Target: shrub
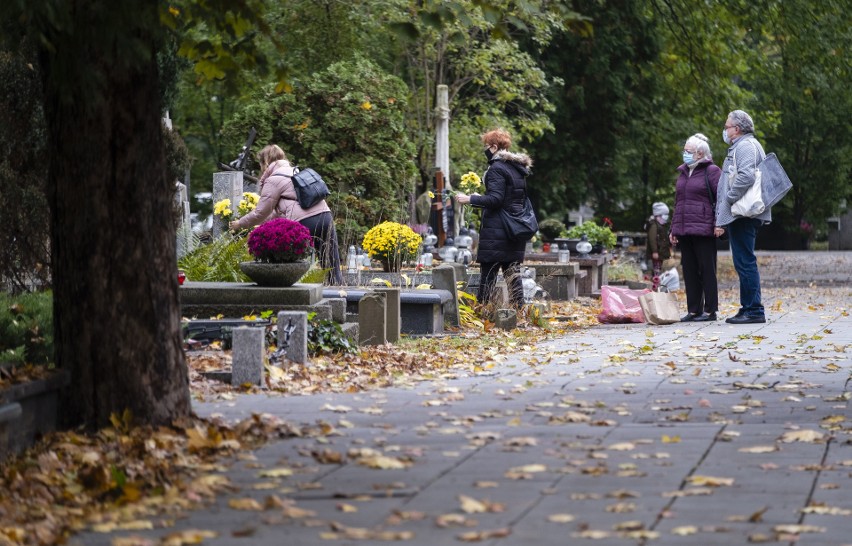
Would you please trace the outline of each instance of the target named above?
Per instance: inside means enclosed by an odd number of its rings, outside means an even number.
[[[256,261],[270,263],[289,263],[301,260],[307,256],[309,249],[313,247],[313,242],[309,230],[298,222],[284,218],[277,218],[263,223],[254,229],[248,237],[248,248],[250,253]]]
[[[53,304],[51,290],[14,296],[0,292],[0,362],[9,362],[17,364],[50,364],[53,360]]]
[[[615,247],[617,240],[616,236],[609,227],[603,226],[598,226],[594,221],[587,221],[580,225],[572,227],[568,232],[568,237],[573,238],[580,238],[585,234],[588,241],[592,244],[600,244],[605,248],[611,249]]]
[[[226,233],[208,244],[196,246],[195,250],[185,256],[178,261],[178,267],[185,272],[188,280],[193,281],[222,282],[249,282],[248,278],[239,268],[239,263],[252,260],[248,251],[245,238]]]
[[[555,218],[548,218],[539,223],[539,231],[544,239],[550,241],[560,237],[566,228],[565,224],[561,221]]]

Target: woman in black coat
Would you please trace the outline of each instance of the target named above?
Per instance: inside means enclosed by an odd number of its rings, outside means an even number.
[[[501,208],[519,213],[524,207],[526,195],[526,178],[530,173],[532,161],[528,155],[509,152],[512,137],[505,130],[495,129],[482,135],[482,141],[485,146],[484,152],[490,165],[484,177],[486,191],[484,195],[475,194],[469,195],[457,194],[458,203],[471,205],[483,209],[477,256],[481,274],[477,296],[479,303],[487,303],[492,300],[497,276],[501,269],[510,289],[510,299],[513,306],[520,308],[524,303],[520,267],[524,258],[526,242],[509,240],[499,214]]]

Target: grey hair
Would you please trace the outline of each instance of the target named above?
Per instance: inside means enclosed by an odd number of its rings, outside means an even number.
[[[735,110],[729,113],[728,118],[732,120],[734,124],[739,128],[743,134],[754,133],[754,122],[750,115],[741,110]]]
[[[704,135],[700,133],[696,133],[696,134],[688,138],[684,146],[691,145],[695,147],[696,151],[701,153],[704,158],[712,160],[712,153],[709,144],[709,139]]]

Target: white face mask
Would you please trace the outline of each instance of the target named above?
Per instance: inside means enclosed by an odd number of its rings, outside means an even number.
[[[723,129],[722,137],[724,142],[729,145],[731,144],[730,138],[729,138],[727,129]]]

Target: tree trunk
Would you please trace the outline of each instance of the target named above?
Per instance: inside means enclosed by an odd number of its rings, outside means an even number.
[[[156,58],[157,2],[128,0],[117,10],[80,2],[67,11],[73,22],[50,36],[56,49],[42,51],[49,133],[49,198],[52,220],[56,365],[71,371],[71,385],[62,404],[65,425],[104,426],[112,413],[130,410],[135,423],[165,424],[190,413],[188,378],[180,334],[175,232],[171,214],[174,182],[167,180],[160,125],[161,117]]]

